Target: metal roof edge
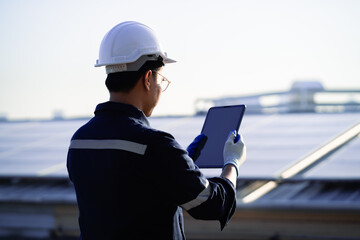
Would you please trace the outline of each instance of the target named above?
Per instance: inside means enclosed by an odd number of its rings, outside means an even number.
[[[298,202],[294,201],[288,202],[279,202],[281,201],[273,202],[274,201],[260,202],[262,201],[257,202],[246,203],[237,202],[237,209],[252,210],[268,210],[287,211],[291,210],[298,211],[328,211],[335,212],[340,211],[342,212],[347,211],[351,212],[355,214],[360,214],[360,203],[354,204],[357,202],[346,202],[349,204],[344,204],[344,201],[340,202],[317,201],[309,202],[310,201]]]

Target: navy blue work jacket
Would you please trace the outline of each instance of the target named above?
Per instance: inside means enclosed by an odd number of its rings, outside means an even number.
[[[233,215],[236,205],[234,185],[225,178],[216,178],[206,179],[184,149],[176,142],[173,136],[165,132],[156,130],[150,127],[147,119],[143,112],[130,105],[112,102],[108,102],[97,105],[94,117],[77,131],[72,138],[68,152],[67,163],[69,176],[75,187],[79,213],[79,222],[82,239],[185,239],[182,209],[186,210],[193,218],[211,220],[219,220],[222,229]]]

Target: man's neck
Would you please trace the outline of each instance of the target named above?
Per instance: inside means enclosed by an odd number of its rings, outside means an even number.
[[[110,98],[109,100],[113,102],[117,102],[131,105],[143,111],[143,107],[141,102],[139,98],[130,93],[116,92],[110,92]]]

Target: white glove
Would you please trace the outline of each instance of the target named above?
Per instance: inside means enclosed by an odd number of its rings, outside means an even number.
[[[224,167],[229,164],[235,166],[238,175],[239,171],[239,167],[243,164],[246,159],[246,147],[241,136],[242,135],[239,135],[239,139],[236,143],[234,142],[236,137],[237,137],[237,133],[235,129],[234,131],[231,131],[225,143],[223,154],[224,158]]]

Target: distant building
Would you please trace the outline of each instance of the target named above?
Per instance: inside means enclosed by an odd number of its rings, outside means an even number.
[[[247,113],[287,113],[322,112],[360,112],[360,89],[351,89],[331,90],[325,89],[320,81],[295,81],[292,85],[289,91],[276,92],[234,97],[226,97],[215,99],[198,99],[195,103],[196,114],[200,115],[205,114],[210,107],[217,106],[243,104],[247,105]]]

